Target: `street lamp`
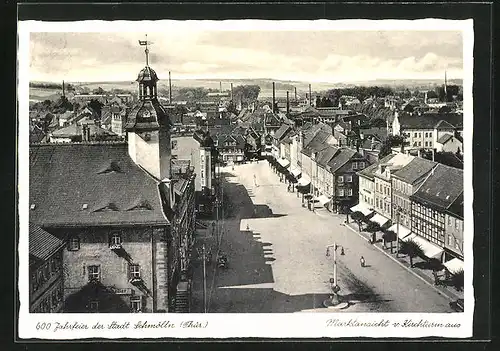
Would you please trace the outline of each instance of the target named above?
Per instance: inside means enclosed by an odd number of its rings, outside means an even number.
[[[400,257],[399,256],[399,231],[400,217],[400,213],[402,209],[401,207],[397,205],[393,205],[394,209],[396,212],[396,258]]]
[[[330,255],[330,249],[333,248],[333,259],[334,263],[333,270],[333,277],[330,281],[331,286],[333,293],[331,299],[324,301],[324,305],[328,307],[343,308],[347,307],[348,303],[340,300],[338,293],[341,289],[338,284],[337,275],[337,268],[336,253],[339,246],[341,247],[341,255],[345,255],[343,246],[338,245],[335,243],[326,247],[326,256],[329,257]]]

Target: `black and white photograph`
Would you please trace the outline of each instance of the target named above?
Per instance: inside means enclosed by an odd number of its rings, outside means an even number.
[[[113,337],[113,329],[126,329],[130,337],[194,337],[221,336],[310,336],[471,336],[474,304],[472,280],[473,215],[472,210],[472,21],[426,20],[332,21],[180,21],[167,20],[146,22],[102,21],[65,23],[28,21],[19,25],[19,109],[20,319],[39,338]],[[218,321],[217,329],[210,330],[211,321]],[[42,321],[52,326],[38,328]]]

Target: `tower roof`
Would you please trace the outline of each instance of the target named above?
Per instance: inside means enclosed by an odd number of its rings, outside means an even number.
[[[157,99],[145,100],[139,102],[130,112],[127,117],[127,122],[125,126],[125,130],[154,130],[159,128],[160,124],[165,125],[171,125],[169,118],[163,106],[159,103]]]
[[[139,82],[147,82],[151,81],[152,82],[157,82],[159,79],[156,73],[153,69],[148,66],[145,66],[139,73],[136,81]]]

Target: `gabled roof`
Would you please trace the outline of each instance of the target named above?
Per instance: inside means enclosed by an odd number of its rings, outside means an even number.
[[[365,139],[366,139],[373,136],[379,141],[384,141],[387,137],[387,128],[380,128],[372,127],[374,128],[361,129],[359,132],[364,135]]]
[[[327,165],[329,168],[331,173],[334,173],[356,155],[358,153],[354,150],[346,148],[342,148],[328,163]]]
[[[128,153],[127,143],[109,143],[41,144],[30,146],[30,166],[29,203],[35,205],[33,210],[30,210],[30,221],[40,226],[86,226],[140,224],[167,224],[160,199],[157,181],[131,159]],[[151,204],[153,210],[129,210],[139,201],[145,200]],[[112,204],[117,207],[114,211]]]
[[[453,135],[447,133],[443,135],[437,140],[438,143],[443,144],[447,143],[449,140],[453,138]]]
[[[30,222],[29,225],[29,252],[30,256],[36,260],[44,261],[46,260],[64,245],[64,242],[49,233],[38,226]]]
[[[437,207],[446,210],[452,205],[463,192],[463,171],[459,169],[440,164],[439,163],[429,175],[419,188],[410,198],[411,199],[422,204]]]
[[[337,147],[331,146],[327,146],[326,148],[318,152],[317,156],[316,157],[316,163],[324,167],[326,167],[328,163],[335,155],[339,150],[339,148]]]
[[[410,115],[405,113],[401,113],[398,118],[401,125],[403,129],[430,129],[438,127],[445,128],[463,128],[463,116],[459,114],[449,113],[444,114],[432,113],[426,113],[419,115],[418,114]]]
[[[291,128],[290,126],[286,124],[282,124],[279,129],[275,132],[273,138],[277,140],[278,141],[282,140],[291,130]]]
[[[400,169],[392,174],[396,178],[401,180],[409,184],[412,184],[419,179],[432,170],[437,164],[437,163],[420,157],[416,157],[410,161],[410,162]]]
[[[52,136],[58,138],[68,138],[76,136],[82,135],[82,126],[75,124],[73,124],[66,127],[56,130],[52,132]],[[90,128],[90,132],[91,136],[97,135],[104,136],[104,135],[109,136],[117,136],[117,134],[111,131],[102,128],[94,124],[90,124],[86,127]]]
[[[319,130],[307,144],[304,144],[304,147],[301,152],[309,157],[314,152],[318,152],[333,144],[332,143],[334,138],[331,134],[326,132],[322,130]]]
[[[359,175],[372,179],[374,179],[374,174],[378,168],[379,164],[387,163],[396,155],[394,154],[390,154],[369,166],[358,172],[356,173]]]

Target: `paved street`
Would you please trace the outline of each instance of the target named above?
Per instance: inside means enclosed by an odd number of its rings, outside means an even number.
[[[214,264],[207,266],[208,312],[298,312],[322,307],[322,303],[331,293],[329,280],[333,275],[333,256],[326,257],[326,246],[335,242],[344,247],[345,255],[341,256],[339,248],[337,257],[340,292],[351,304],[344,312],[451,312],[448,299],[438,294],[434,289],[393,261],[343,225],[345,216],[333,215],[324,208],[314,213],[301,206],[301,200],[296,193],[288,193],[286,184],[280,183],[278,175],[273,172],[266,160],[222,169],[227,181],[224,186],[224,191],[235,209],[232,217],[224,220],[225,233],[221,247],[228,257],[229,265],[227,269],[216,269]],[[196,261],[193,288],[193,312],[203,312],[203,292],[201,263]],[[359,259],[363,255],[368,266],[364,268],[360,267]],[[210,238],[204,241],[209,245],[215,241]]]

